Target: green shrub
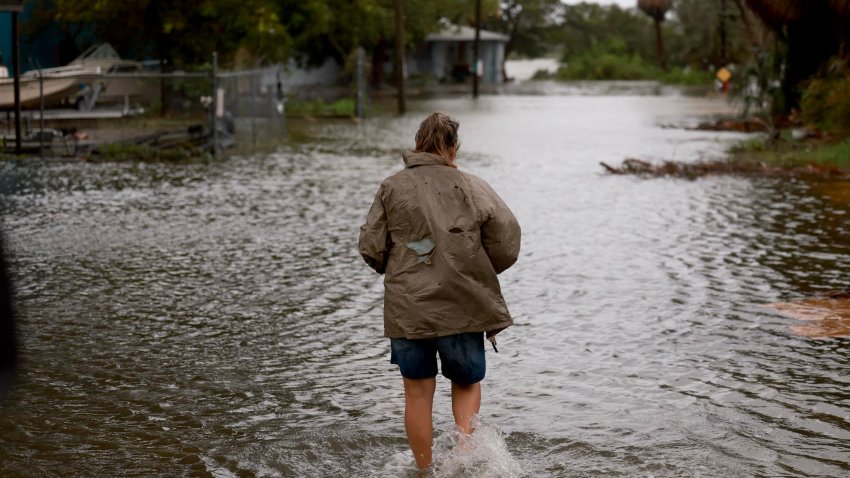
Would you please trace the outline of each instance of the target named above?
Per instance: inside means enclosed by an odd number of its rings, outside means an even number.
[[[328,108],[334,115],[341,116],[354,116],[355,110],[355,102],[353,98],[345,98],[338,100],[328,106]]]
[[[556,76],[555,74],[546,69],[537,69],[534,73],[531,79],[534,80],[549,80]]]
[[[850,166],[850,139],[846,139],[838,143],[829,145],[825,145],[815,150],[811,156],[811,161],[820,164],[832,164],[845,167]]]
[[[322,100],[318,99],[312,100],[291,100],[286,102],[286,111],[287,115],[296,116],[354,116],[355,104],[354,99],[350,98],[343,98],[332,103],[326,103]]]
[[[606,52],[599,53],[591,52],[573,58],[555,74],[558,80],[644,80],[655,79],[658,75],[655,67],[648,64],[638,56]]]
[[[751,139],[737,145],[729,150],[733,158],[754,162],[762,162],[773,167],[802,167],[810,164],[831,165],[842,168],[850,167],[850,138],[836,143],[815,143],[787,138],[782,138],[774,141],[767,141],[763,139]]]
[[[160,149],[146,145],[117,143],[99,145],[97,152],[98,152],[101,159],[108,161],[169,161],[173,162],[190,160],[194,158],[202,156],[201,152],[195,148],[187,147],[180,147],[165,149]]]
[[[152,160],[156,158],[156,152],[150,147],[143,145],[131,144],[113,143],[99,146],[98,151],[102,158],[109,161],[134,160]]]
[[[711,85],[714,81],[714,75],[709,71],[701,70],[697,70],[689,68],[674,68],[669,71],[661,73],[659,80],[667,84],[695,86],[700,85]]]
[[[669,71],[664,71],[653,62],[648,60],[636,53],[629,50],[621,40],[613,39],[605,43],[598,45],[590,50],[576,55],[570,55],[564,59],[565,65],[559,69],[555,75],[556,79],[565,81],[576,80],[655,80],[670,84],[685,85],[710,85],[713,81],[713,76],[710,72],[695,70],[688,68],[674,68]]]
[[[833,60],[824,74],[808,81],[803,91],[801,103],[803,118],[807,123],[812,124],[825,131],[832,132],[844,136],[850,134],[850,68],[844,60]]]

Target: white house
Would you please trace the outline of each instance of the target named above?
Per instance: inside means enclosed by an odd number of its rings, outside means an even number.
[[[432,76],[442,80],[452,80],[461,81],[473,72],[472,66],[475,32],[473,27],[446,24],[442,30],[428,35],[420,45],[408,55],[406,75]],[[481,29],[480,34],[478,73],[483,82],[493,84],[502,82],[501,68],[505,50],[505,44],[509,41],[509,37],[500,33]]]

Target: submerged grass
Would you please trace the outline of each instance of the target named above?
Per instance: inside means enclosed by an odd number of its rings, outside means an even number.
[[[850,138],[845,138],[841,141],[829,143],[796,140],[784,138],[774,141],[769,141],[762,139],[749,140],[734,147],[730,150],[731,158],[737,161],[750,161],[761,162],[773,167],[791,168],[800,167],[808,165],[831,166],[842,169],[850,169]]]
[[[291,100],[286,102],[286,116],[324,116],[347,117],[355,116],[355,103],[353,98],[342,98],[342,99],[328,103],[320,99],[308,100]]]
[[[845,180],[850,174],[850,137],[832,143],[813,139],[795,140],[789,134],[782,134],[780,138],[772,141],[762,138],[745,141],[731,148],[727,158],[698,162],[680,162],[676,161],[650,162],[635,158],[626,158],[620,166],[613,166],[603,162],[601,166],[610,174],[624,175],[634,175],[644,177],[674,177],[692,179],[714,175],[793,177],[827,177]]]
[[[114,143],[101,145],[98,149],[98,158],[105,161],[139,161],[154,162],[158,161],[171,162],[187,161],[200,158],[206,154],[197,148],[187,147],[179,147],[164,149],[155,148],[147,145],[129,144]]]

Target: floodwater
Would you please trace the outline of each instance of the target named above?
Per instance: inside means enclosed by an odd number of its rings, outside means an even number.
[[[173,164],[10,162],[2,164],[2,219],[18,291],[22,361],[20,385],[0,402],[0,476],[411,476],[413,469],[403,430],[403,392],[382,333],[382,283],[357,255],[357,232],[380,181],[401,167],[400,153],[410,147],[419,120],[435,108],[452,113],[461,123],[460,167],[487,179],[513,209],[524,230],[519,262],[501,276],[504,295],[517,323],[500,335],[499,354],[488,349],[479,441],[466,458],[453,451],[449,383],[440,378],[435,405],[437,476],[639,476],[644,477],[849,476],[850,466],[850,341],[846,338],[815,339],[798,336],[791,328],[802,323],[764,306],[850,288],[850,206],[815,181],[769,178],[643,179],[603,175],[598,162],[618,163],[625,158],[693,160],[716,157],[740,135],[673,128],[728,111],[722,99],[686,96],[647,85],[602,87],[578,85],[532,94],[421,100],[406,117],[301,124],[277,152],[220,160]]]

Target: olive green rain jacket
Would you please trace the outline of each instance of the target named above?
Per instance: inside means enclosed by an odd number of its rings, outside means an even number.
[[[497,275],[515,263],[520,249],[520,228],[513,214],[498,195],[484,180],[448,165],[442,157],[428,153],[409,152],[404,155],[405,169],[383,181],[360,232],[359,251],[367,263],[379,273],[385,273],[384,330],[386,337],[414,339],[436,337],[468,332],[486,332],[489,338],[513,323],[500,289]]]

